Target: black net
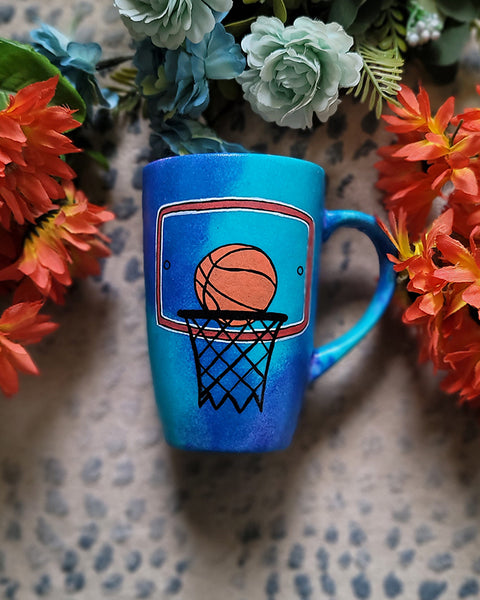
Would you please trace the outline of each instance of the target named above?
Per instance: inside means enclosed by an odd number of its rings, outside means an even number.
[[[228,311],[179,310],[178,315],[186,320],[194,354],[198,384],[198,402],[200,407],[208,402],[217,410],[229,400],[240,414],[253,400],[262,412],[266,380],[274,343],[279,331],[287,316],[281,313]]]

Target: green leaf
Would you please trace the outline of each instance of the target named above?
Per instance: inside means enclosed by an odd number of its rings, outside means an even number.
[[[110,169],[110,165],[108,160],[105,156],[105,155],[100,152],[92,150],[85,150],[84,153],[85,154],[91,158],[105,170],[107,171]]]
[[[7,107],[7,106],[9,102],[9,94],[5,92],[1,91],[0,92],[0,110],[2,110]]]
[[[31,46],[17,42],[0,38],[0,93],[2,97],[15,93],[26,86],[32,83],[45,80],[55,76],[59,76],[54,102],[58,105],[66,105],[70,108],[77,111],[73,115],[78,122],[83,122],[86,112],[86,106],[83,100],[71,83],[61,75],[59,70],[49,62],[47,58],[35,51]]]
[[[392,47],[388,52],[375,46],[371,46],[364,42],[356,45],[355,49],[362,57],[364,64],[359,84],[352,90],[355,97],[360,97],[360,101],[365,102],[369,97],[369,109],[375,108],[377,118],[381,116],[383,101],[386,100],[395,103],[397,94],[400,88],[400,84],[402,77],[404,61],[401,55],[398,51],[397,47]]]
[[[288,11],[289,10],[293,10],[297,9],[301,6],[302,2],[302,0],[284,0],[284,3]]]
[[[282,21],[282,23],[285,23],[287,19],[287,11],[283,0],[273,0],[273,8],[274,16],[276,17]]]
[[[357,16],[360,6],[365,3],[366,0],[336,0],[332,5],[328,19],[331,22],[336,22],[342,25],[347,30],[354,22]]]
[[[420,48],[418,52],[424,62],[439,66],[445,66],[452,65],[459,60],[468,41],[470,36],[470,24],[464,23],[459,25],[447,27],[443,30],[442,34],[439,39],[429,42],[424,48]]]
[[[243,36],[246,32],[250,30],[250,25],[256,20],[256,16],[249,18],[231,23],[225,25],[225,30],[232,35],[237,38]]]
[[[478,0],[455,0],[455,3],[450,0],[437,0],[436,4],[439,11],[440,11],[445,15],[457,21],[472,23],[471,22],[480,17],[480,6]]]

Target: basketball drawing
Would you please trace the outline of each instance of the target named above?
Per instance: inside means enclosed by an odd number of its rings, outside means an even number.
[[[213,250],[200,261],[196,269],[194,278],[196,295],[201,305],[204,310],[265,311],[273,299],[277,286],[277,276],[274,265],[266,253],[259,248],[251,245],[241,244],[227,244]]]

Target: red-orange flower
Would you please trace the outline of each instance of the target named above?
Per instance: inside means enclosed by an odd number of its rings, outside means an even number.
[[[11,97],[8,106],[0,112],[0,222],[5,228],[10,229],[12,217],[17,223],[32,222],[43,214],[54,208],[52,201],[64,197],[64,191],[56,178],[71,180],[76,174],[59,156],[80,151],[64,133],[77,127],[81,124],[72,117],[73,111],[65,107],[48,105],[54,96],[58,78],[54,77],[46,81],[37,82],[27,86]]]
[[[441,387],[449,393],[458,392],[461,401],[468,401],[480,407],[480,144],[480,109],[468,109],[455,117],[453,98],[449,98],[432,117],[427,92],[421,87],[418,96],[404,86],[399,96],[400,107],[391,106],[394,116],[384,116],[388,130],[397,134],[396,144],[379,149],[382,160],[375,164],[379,172],[377,187],[385,192],[384,203],[389,212],[391,234],[387,233],[397,249],[398,256],[390,257],[409,295],[408,306],[403,314],[403,321],[417,330],[420,348],[420,361],[430,360],[436,370],[445,371],[447,375]],[[434,200],[437,196],[445,206],[443,214],[428,227]]]
[[[480,132],[480,108],[477,107],[473,108],[467,108],[463,113],[456,116],[452,119],[452,125],[458,126],[461,124],[463,130],[471,132]],[[480,85],[476,85],[476,93],[480,95]]]
[[[459,393],[460,401],[474,402],[478,407],[480,403],[480,328],[478,324],[473,322],[468,307],[464,307],[447,320],[446,326],[442,332],[444,339],[443,369],[449,372],[442,382],[442,389],[449,393]]]
[[[15,304],[4,311],[0,319],[0,388],[6,396],[11,396],[17,392],[19,386],[18,371],[30,374],[38,374],[38,369],[32,359],[23,346],[38,342],[46,335],[54,331],[59,326],[51,321],[48,315],[40,315],[39,312],[43,304],[42,300],[36,302],[28,302]]]
[[[113,218],[113,213],[88,202],[84,193],[75,189],[72,183],[68,182],[64,187],[65,198],[61,206],[40,218],[27,236],[20,257],[10,266],[0,271],[0,280],[13,280],[21,282],[15,296],[16,300],[35,297],[34,288],[41,297],[49,297],[62,304],[66,288],[72,283],[72,276],[84,277],[91,274],[98,274],[100,268],[98,258],[109,255],[110,251],[105,244],[109,239],[98,230],[99,225]]]
[[[471,239],[471,252],[460,242],[448,236],[441,236],[437,242],[437,247],[441,253],[443,259],[451,264],[441,267],[435,271],[435,275],[456,286],[456,294],[460,297],[457,301],[458,308],[466,304],[468,304],[479,310],[480,317],[480,250],[475,245],[473,239]]]
[[[412,90],[403,84],[396,98],[400,101],[400,106],[389,103],[389,107],[397,116],[384,115],[383,119],[388,123],[387,130],[400,134],[411,133],[409,132],[443,134],[447,126],[453,115],[454,107],[454,98],[450,97],[438,110],[434,118],[432,117],[429,97],[425,89],[421,85],[417,97]]]

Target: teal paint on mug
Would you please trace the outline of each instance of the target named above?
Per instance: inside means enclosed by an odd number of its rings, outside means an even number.
[[[375,325],[391,299],[395,283],[393,269],[385,254],[392,251],[391,244],[372,217],[356,211],[325,211],[324,206],[324,171],[320,166],[303,160],[277,156],[252,154],[203,154],[166,158],[147,165],[144,170],[143,205],[144,233],[144,260],[147,325],[150,357],[156,398],[167,442],[178,448],[213,451],[258,452],[287,448],[293,436],[307,385],[347,353]],[[360,321],[340,338],[317,349],[313,341],[321,246],[334,230],[345,225],[367,233],[378,252],[380,271],[378,286],[370,304]]]

